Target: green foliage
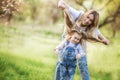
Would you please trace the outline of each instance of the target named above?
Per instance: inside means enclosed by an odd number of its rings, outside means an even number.
[[[57,38],[60,38],[61,33],[60,30],[60,26],[58,30],[54,27],[48,27],[44,26],[40,27],[29,27],[31,26],[22,27],[16,26],[18,27],[9,27],[2,25],[0,25],[0,79],[5,80],[53,80],[54,78],[55,67],[57,59],[57,58],[54,54],[54,49],[60,42],[61,41]],[[119,80],[120,78],[120,74],[119,76],[120,70],[120,62],[119,64],[120,58],[120,49],[119,51],[120,45],[119,47],[120,37],[118,36],[117,35],[114,39],[110,39],[111,44],[108,46],[106,46],[102,44],[98,44],[88,43],[88,55],[87,53],[88,59],[88,64],[90,72],[91,78],[91,80]],[[78,67],[77,66],[75,78],[74,80],[80,80],[79,71]],[[106,31],[103,31],[103,33],[106,33]],[[55,25],[58,26],[60,25]]]
[[[55,59],[53,55],[50,54],[53,54],[53,45],[55,45],[56,44],[50,45],[47,44],[51,44],[50,38],[49,40],[46,40],[46,38],[42,38],[41,36],[36,36],[38,32],[36,32],[35,28],[33,32],[32,33],[33,28],[25,28],[9,27],[1,26],[1,30],[0,34],[2,35],[0,39],[2,44],[0,44],[0,69],[1,67],[0,75],[1,73],[0,78],[3,80],[38,80],[42,79],[43,80],[53,80],[54,73],[53,73],[55,66]],[[47,62],[50,61],[51,63]],[[29,32],[26,31],[28,30]],[[34,38],[33,36],[34,33]],[[47,36],[46,33],[45,35]],[[33,49],[34,47],[34,51]],[[47,74],[49,75],[46,75]]]
[[[3,11],[4,10],[0,9],[0,15],[3,14]]]

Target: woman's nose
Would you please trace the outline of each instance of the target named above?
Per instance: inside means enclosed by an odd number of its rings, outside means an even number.
[[[88,19],[86,19],[87,24],[90,20]]]

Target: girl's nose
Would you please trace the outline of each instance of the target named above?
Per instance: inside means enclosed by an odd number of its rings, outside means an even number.
[[[75,43],[76,42],[79,40],[75,39]]]

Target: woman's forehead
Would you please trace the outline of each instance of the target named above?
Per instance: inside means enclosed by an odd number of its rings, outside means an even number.
[[[88,14],[89,18],[94,19],[94,15],[92,14]]]

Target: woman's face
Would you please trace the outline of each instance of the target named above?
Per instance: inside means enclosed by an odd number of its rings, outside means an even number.
[[[80,39],[81,39],[82,35],[81,36],[77,33],[75,32],[71,37],[70,41],[75,44],[79,43]]]
[[[94,19],[94,15],[92,14],[88,14],[90,15],[85,16],[82,21],[82,25],[84,26],[88,26],[92,24]]]

